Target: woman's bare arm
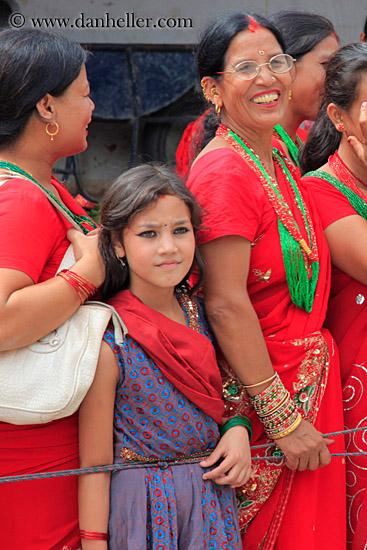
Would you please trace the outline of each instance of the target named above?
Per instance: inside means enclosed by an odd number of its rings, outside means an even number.
[[[26,274],[17,270],[0,268],[0,351],[15,349],[22,347],[37,340],[56,328],[69,318],[78,308],[80,304],[80,299],[74,288],[66,281],[59,276],[39,284],[34,284],[31,278]],[[71,269],[86,278],[96,286],[100,286],[104,279],[104,266],[98,250],[98,234],[85,236],[75,230],[68,231],[75,245],[77,261]]]
[[[252,385],[269,378],[274,372],[263,336],[258,318],[249,298],[246,285],[249,271],[251,244],[249,240],[236,236],[229,236],[216,239],[203,246],[201,250],[206,269],[204,285],[205,302],[208,315],[220,347],[231,367],[244,385]],[[322,436],[311,424],[303,420],[298,428],[288,436],[277,440],[277,445],[281,448],[287,459],[286,465],[292,469],[314,469],[329,462],[331,457],[327,447],[333,440],[325,440]],[[256,395],[264,390],[270,382],[248,390],[249,395]]]
[[[338,220],[328,226],[325,231],[325,235],[331,252],[332,263],[353,278],[366,285],[367,285],[367,221],[359,215],[352,215]]]

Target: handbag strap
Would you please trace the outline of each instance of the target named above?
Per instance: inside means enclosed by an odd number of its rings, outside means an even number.
[[[125,339],[126,334],[128,334],[128,330],[126,326],[121,317],[114,307],[108,304],[102,302],[96,301],[88,301],[83,305],[88,305],[100,307],[104,309],[108,309],[112,315],[112,321],[114,329],[114,333],[116,344],[120,346],[122,345]]]
[[[69,222],[74,228],[86,234],[90,231],[83,227],[82,223],[77,221],[77,217],[96,228],[98,227],[89,217],[80,215],[73,215],[69,209],[56,199],[53,193],[40,184],[33,176],[22,169],[17,165],[0,160],[0,168],[3,168],[10,173],[10,177],[4,175],[0,177],[8,179],[21,177],[37,186],[46,196],[51,203]]]
[[[49,193],[41,186],[38,187],[44,192],[44,193],[47,197],[51,203],[70,223],[74,228],[84,233],[86,232],[83,230],[81,225],[79,225],[71,215],[68,210],[59,203],[53,195]],[[37,184],[31,180],[27,180],[32,182],[33,183]]]

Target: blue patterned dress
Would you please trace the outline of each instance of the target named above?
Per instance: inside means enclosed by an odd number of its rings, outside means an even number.
[[[241,549],[234,489],[201,479],[205,470],[196,463],[187,464],[134,468],[113,473],[111,481],[111,507],[109,527],[110,540],[109,550],[193,550],[216,549],[237,550]],[[116,355],[120,368],[120,379],[116,390],[114,425],[114,462],[119,463],[139,457],[167,459],[209,451],[215,447],[219,438],[218,426],[213,420],[196,407],[164,377],[158,366],[144,351],[137,342],[128,336],[121,348],[114,342],[112,331],[107,330],[105,339]],[[201,311],[199,317],[200,332],[210,337]],[[188,325],[188,317],[184,309]]]

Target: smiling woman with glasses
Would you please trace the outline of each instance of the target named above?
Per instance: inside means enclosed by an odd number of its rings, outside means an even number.
[[[255,61],[250,60],[242,61],[236,64],[234,68],[231,70],[219,72],[216,74],[233,74],[241,80],[250,80],[254,78],[259,74],[261,67],[268,66],[271,71],[276,74],[282,74],[291,70],[296,60],[287,54],[279,54],[272,57],[268,62],[259,64]]]
[[[345,550],[345,475],[343,462],[331,459],[328,447],[333,444],[333,452],[344,452],[343,442],[323,438],[321,434],[343,429],[341,386],[332,336],[322,328],[329,291],[329,253],[320,222],[313,204],[300,190],[298,172],[280,149],[279,141],[273,138],[273,129],[286,115],[292,81],[293,57],[285,53],[283,40],[277,26],[261,16],[238,13],[220,16],[205,29],[197,49],[198,71],[204,96],[216,108],[215,135],[196,158],[187,181],[188,186],[197,196],[206,213],[199,241],[206,268],[203,291],[208,315],[218,342],[228,416],[247,414],[251,417],[254,430],[251,445],[265,447],[252,450],[254,456],[276,457],[283,452],[285,460],[254,460],[252,478],[237,492],[240,524],[243,534],[243,547],[285,550],[318,550],[322,547]]]

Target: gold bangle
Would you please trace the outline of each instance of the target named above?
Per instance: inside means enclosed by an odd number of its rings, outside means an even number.
[[[275,435],[271,436],[271,439],[276,440],[285,437],[293,432],[300,424],[302,420],[302,417],[300,413],[295,421],[292,426],[282,432],[279,433]]]
[[[257,383],[250,385],[243,385],[243,386],[245,389],[250,388],[252,388],[260,386],[263,384],[274,380],[277,375],[277,373],[274,373],[272,376],[267,379]]]
[[[283,400],[273,409],[268,412],[266,413],[268,414],[261,415],[261,418],[265,418],[264,419],[271,415],[277,411],[283,406],[284,406],[287,401],[291,401],[290,396],[290,394],[288,390],[286,390],[287,392]]]

